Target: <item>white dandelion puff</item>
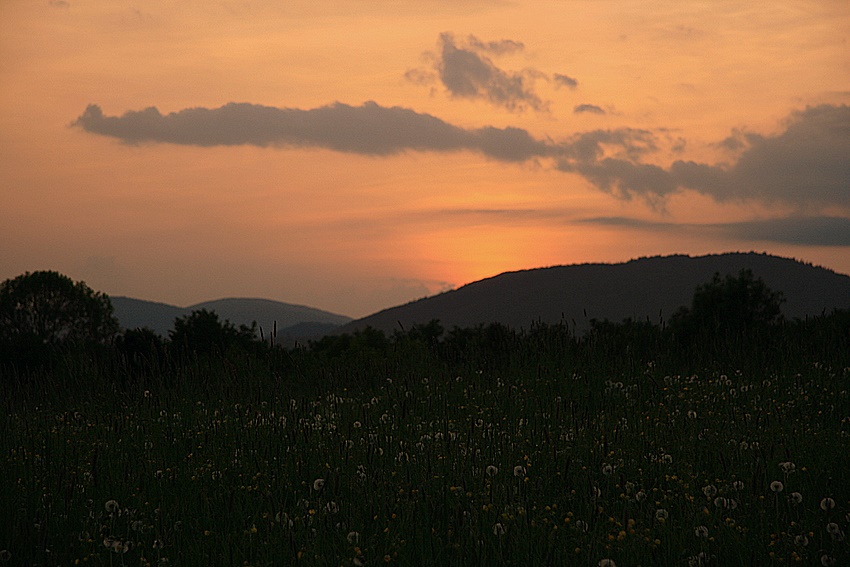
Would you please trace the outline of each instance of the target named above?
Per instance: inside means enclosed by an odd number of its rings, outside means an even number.
[[[803,497],[801,493],[799,492],[792,492],[789,496],[789,501],[794,504],[798,504],[802,503]]]
[[[503,535],[506,533],[506,529],[504,525],[501,523],[495,523],[492,529],[494,535],[499,536]]]
[[[717,491],[716,487],[713,485],[706,485],[702,490],[706,497],[708,498],[712,498],[716,495]]]
[[[347,536],[347,540],[350,544],[355,545],[359,542],[360,538],[360,534],[356,531],[350,531]]]
[[[775,493],[779,493],[783,491],[784,487],[783,483],[777,480],[776,480],[770,483],[770,490]]]
[[[513,470],[513,473],[515,477],[524,477],[526,473],[526,468],[520,465],[516,465]]]
[[[316,491],[321,491],[325,484],[325,479],[321,478],[317,478],[313,483],[313,490]]]
[[[496,466],[492,465],[488,465],[485,472],[488,477],[493,477],[498,474],[499,470]]]
[[[802,546],[803,547],[808,546],[809,542],[809,540],[807,536],[803,534],[801,534],[796,536],[794,540],[796,545]]]
[[[700,525],[695,528],[694,532],[697,538],[707,538],[708,536],[708,529],[705,525]]]
[[[104,506],[106,511],[111,515],[120,514],[120,507],[117,501],[113,499],[111,499],[106,502]]]
[[[655,515],[656,519],[660,522],[664,522],[668,519],[669,515],[666,509],[658,509]]]
[[[836,504],[832,498],[826,497],[828,498],[823,498],[820,502],[820,508],[824,511],[828,511],[834,508]]]
[[[616,567],[614,560],[606,558],[605,559],[601,559],[598,563],[598,567]]]

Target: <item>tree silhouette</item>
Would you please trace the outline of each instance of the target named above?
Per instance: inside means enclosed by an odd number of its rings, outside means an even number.
[[[690,308],[683,307],[675,313],[670,323],[674,329],[687,335],[715,334],[740,335],[768,327],[782,320],[781,304],[785,301],[782,293],[769,289],[761,278],[755,278],[751,270],[743,269],[737,276],[727,275],[723,280],[717,272],[711,282],[697,287]]]
[[[172,346],[178,350],[208,354],[223,353],[232,348],[242,348],[249,351],[262,347],[263,343],[256,340],[256,323],[252,326],[240,325],[238,328],[228,320],[220,321],[217,313],[204,309],[192,311],[189,315],[175,319],[173,330],[169,334]]]
[[[108,343],[120,328],[107,295],[93,291],[83,282],[75,282],[70,278],[54,271],[37,271],[6,280],[0,284],[0,355],[5,360],[28,365],[41,362],[57,348],[74,345],[83,347]]]

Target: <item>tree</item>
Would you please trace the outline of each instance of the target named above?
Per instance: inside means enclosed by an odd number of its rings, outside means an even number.
[[[745,269],[740,272],[737,277],[730,274],[723,279],[716,272],[711,282],[697,287],[690,308],[682,308],[672,317],[671,326],[675,329],[688,335],[709,333],[714,334],[739,335],[774,325],[782,320],[781,304],[785,301],[782,293],[769,289],[761,278],[755,278],[751,270]]]
[[[190,315],[175,319],[173,330],[169,334],[172,346],[179,350],[209,354],[217,353],[221,354],[234,347],[250,351],[262,348],[263,344],[256,339],[256,323],[252,326],[240,325],[238,328],[228,320],[220,321],[217,313],[204,309],[192,311]]]
[[[115,348],[124,358],[129,368],[136,372],[156,370],[162,368],[166,359],[165,341],[151,329],[144,327],[143,328],[129,329],[115,338]]]
[[[7,343],[38,343],[52,347],[70,344],[88,345],[108,343],[119,329],[119,324],[113,313],[113,308],[108,296],[92,290],[83,282],[75,282],[70,278],[54,271],[37,271],[6,280],[0,286],[0,341]]]

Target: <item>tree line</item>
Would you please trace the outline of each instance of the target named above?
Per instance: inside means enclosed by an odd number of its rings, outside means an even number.
[[[496,323],[447,330],[436,320],[388,334],[370,327],[350,334],[332,334],[290,349],[258,335],[256,324],[237,326],[204,309],[176,319],[167,339],[146,328],[121,330],[108,296],[57,272],[43,271],[24,274],[0,283],[0,371],[12,371],[19,376],[50,369],[76,355],[117,361],[130,374],[163,373],[194,360],[218,360],[254,364],[278,375],[302,372],[307,368],[320,369],[336,368],[347,380],[368,381],[376,379],[376,369],[437,362],[448,369],[506,370],[521,364],[551,368],[568,363],[573,367],[603,362],[614,368],[633,369],[660,361],[683,369],[721,363],[763,367],[792,359],[821,359],[850,366],[850,308],[803,320],[787,321],[782,314],[783,294],[770,289],[748,269],[734,275],[716,276],[696,288],[690,305],[679,309],[668,322],[592,320],[589,332],[577,335],[566,320],[558,324],[533,324],[521,331]]]

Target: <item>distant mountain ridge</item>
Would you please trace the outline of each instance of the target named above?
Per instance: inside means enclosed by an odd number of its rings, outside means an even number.
[[[769,287],[784,294],[783,314],[788,318],[803,318],[842,308],[850,308],[850,276],[792,259],[765,254],[737,252],[693,257],[682,255],[647,257],[616,264],[578,264],[509,272],[465,285],[460,288],[382,311],[342,326],[335,332],[351,332],[371,327],[388,333],[438,319],[445,329],[471,327],[481,324],[500,323],[517,329],[530,327],[533,322],[556,323],[564,321],[578,332],[588,329],[592,319],[620,322],[626,318],[656,322],[668,320],[679,307],[690,305],[696,287],[710,281],[715,273],[736,275],[743,269],[749,269]]]
[[[255,320],[267,338],[276,326],[279,338],[303,339],[321,336],[353,320],[349,317],[309,307],[285,303],[266,299],[248,298],[229,298],[199,303],[185,308],[172,305],[120,296],[110,296],[115,314],[122,328],[131,329],[146,327],[167,338],[176,318],[188,315],[193,311],[204,309],[216,312],[221,320],[228,320],[235,325],[250,325]]]

